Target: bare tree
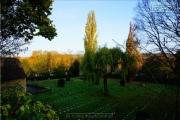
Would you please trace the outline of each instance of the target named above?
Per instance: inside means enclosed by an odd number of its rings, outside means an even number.
[[[158,57],[159,61],[160,60],[168,67],[177,75],[179,75],[175,68],[174,64],[172,60],[175,60],[176,53],[180,48],[180,1],[176,0],[172,1],[168,0],[164,0],[164,2],[161,2],[161,0],[157,0],[156,2],[149,0],[141,0],[143,1],[139,2],[136,8],[136,12],[137,14],[135,20],[138,27],[138,30],[142,33],[140,34],[146,36],[141,38],[145,41],[147,46],[145,47],[151,46],[149,50],[150,50],[151,53],[161,53],[163,56],[163,58]],[[159,9],[155,9],[158,7],[155,5],[158,5]],[[171,57],[168,56],[171,55]]]
[[[11,56],[17,55],[21,52],[24,52],[28,50],[28,47],[24,47],[24,45],[26,45],[30,43],[32,41],[28,41],[26,42],[22,39],[8,38],[9,39],[4,40],[6,39],[1,39],[0,42],[0,56],[6,56],[13,55]]]
[[[180,49],[180,1],[178,0],[149,0],[141,0],[137,5],[136,9],[135,10],[137,14],[135,18],[134,18],[138,27],[138,29],[140,32],[141,38],[143,38],[144,39],[140,42],[144,41],[146,43],[146,47],[148,51],[149,52],[154,54],[152,55],[157,55],[156,58],[161,62],[172,70],[176,75],[178,79],[180,78],[180,74],[175,63],[178,61],[180,61],[180,57],[177,57],[177,54]],[[176,119],[178,119],[178,97],[180,85],[178,84],[177,94],[176,99]],[[163,54],[160,56],[157,53]]]

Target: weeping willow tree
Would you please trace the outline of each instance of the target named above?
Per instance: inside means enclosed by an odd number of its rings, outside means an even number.
[[[99,75],[97,71],[96,73],[95,65],[94,60],[95,62],[95,53],[97,49],[97,41],[98,35],[96,33],[97,27],[96,23],[95,14],[93,10],[88,13],[87,22],[85,27],[85,31],[84,44],[85,52],[82,62],[81,66],[81,70],[83,71],[84,80],[87,81],[88,81],[94,85],[95,84],[99,84]]]
[[[128,82],[127,76],[128,78],[127,74],[128,76],[128,70],[131,66],[132,68],[136,66],[137,63],[136,62],[135,58],[131,56],[128,55],[130,54],[127,54],[126,52],[122,54],[120,63],[121,63],[122,68],[121,71],[121,77],[120,84],[121,86],[125,86],[125,82]]]
[[[102,75],[103,79],[104,91],[104,95],[107,96],[109,95],[108,86],[107,81],[113,70],[114,70],[118,67],[119,61],[122,55],[122,51],[118,48],[107,49],[109,48],[105,47],[102,47],[104,48],[99,48],[96,53],[95,56],[95,63],[96,71],[100,72]]]

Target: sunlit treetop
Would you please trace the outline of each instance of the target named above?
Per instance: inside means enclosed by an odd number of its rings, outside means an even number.
[[[98,35],[96,33],[97,28],[95,14],[93,10],[89,12],[88,15],[87,22],[85,27],[85,31],[86,35],[85,33],[84,44],[85,50],[89,49],[90,50],[95,51],[97,48],[97,39]]]

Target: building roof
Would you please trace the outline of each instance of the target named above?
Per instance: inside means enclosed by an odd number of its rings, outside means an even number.
[[[0,78],[1,76],[1,81],[5,81],[10,80],[19,79],[26,78],[26,75],[19,60],[16,58],[1,58],[0,64],[1,68],[1,74]]]

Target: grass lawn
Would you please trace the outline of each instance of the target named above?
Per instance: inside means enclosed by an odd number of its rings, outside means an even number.
[[[154,119],[174,119],[175,113],[175,105],[176,87],[167,85],[150,84],[146,83],[145,86],[141,84],[143,83],[133,81],[127,84],[123,87],[119,85],[119,80],[113,79],[108,79],[108,85],[110,96],[108,97],[104,97],[103,92],[103,87],[102,83],[98,86],[93,86],[89,84],[84,82],[78,78],[72,78],[68,83],[67,81],[65,86],[61,88],[57,86],[57,79],[53,80],[35,81],[29,83],[32,84],[38,84],[42,86],[52,88],[54,91],[42,92],[44,93],[33,94],[33,98],[42,102],[42,103],[51,105],[53,110],[55,110],[61,120],[69,119],[70,120],[83,120],[82,117],[85,120],[91,119],[92,116],[95,120],[104,119],[120,120],[122,119],[126,120],[130,120],[134,119],[137,112],[140,111],[144,111],[150,115]]]

